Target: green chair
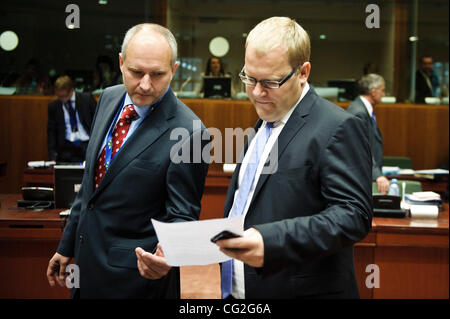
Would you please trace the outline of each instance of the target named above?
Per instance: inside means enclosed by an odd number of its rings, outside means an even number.
[[[404,181],[405,185],[405,193],[407,194],[411,194],[414,192],[420,192],[422,191],[422,187],[421,182],[417,181],[403,180],[398,180],[398,184],[400,193],[399,195],[402,196],[403,194],[403,189],[402,184]],[[372,194],[379,194],[376,182],[372,182]]]
[[[400,169],[412,169],[413,167],[411,158],[407,157],[386,156],[385,156],[383,158],[383,166],[387,166],[400,167]]]

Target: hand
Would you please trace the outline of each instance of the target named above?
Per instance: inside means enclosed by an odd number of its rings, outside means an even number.
[[[165,257],[160,244],[158,242],[156,253],[152,254],[143,250],[142,248],[138,247],[135,250],[138,261],[137,261],[140,274],[145,278],[154,280],[155,279],[159,279],[166,275],[172,267],[166,264]]]
[[[253,267],[262,267],[264,264],[264,242],[262,236],[259,231],[254,228],[250,228],[244,232],[244,236],[228,239],[220,240],[216,242],[222,252],[230,257],[237,259]]]
[[[62,287],[66,286],[65,280],[68,275],[65,270],[71,259],[71,257],[66,257],[56,252],[49,262],[47,270],[47,278],[51,287],[54,287],[56,282]]]
[[[379,192],[383,194],[387,194],[389,187],[390,183],[388,179],[384,176],[381,176],[377,178],[376,181],[378,189]]]

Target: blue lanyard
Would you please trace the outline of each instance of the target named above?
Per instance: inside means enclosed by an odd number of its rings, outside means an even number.
[[[123,108],[126,96],[127,95],[125,95],[121,103],[121,107],[119,107],[118,111],[114,119],[113,125],[111,125],[111,127],[108,133],[105,148],[105,172],[108,170],[111,162],[118,153],[122,148],[129,138],[134,132],[138,128],[137,126],[131,134],[121,146],[120,148],[112,158],[112,136],[114,129],[117,124],[118,118]],[[167,93],[169,89],[167,89],[167,90],[161,98],[151,106],[149,110],[144,117],[138,126],[142,124],[142,123],[149,114],[154,111],[154,110],[161,102]]]

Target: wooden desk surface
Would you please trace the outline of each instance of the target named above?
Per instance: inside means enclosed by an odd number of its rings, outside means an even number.
[[[424,219],[407,217],[403,218],[387,218],[377,217],[373,218],[372,227],[372,231],[383,231],[390,230],[390,231],[414,233],[418,234],[421,233],[449,235],[449,212],[448,203],[444,203],[444,211],[439,212],[438,219]]]
[[[448,298],[448,255],[449,205],[444,203],[445,211],[440,212],[438,219],[431,220],[408,218],[374,218],[371,231],[365,239],[355,245],[355,267],[361,298]],[[15,205],[21,194],[0,194],[0,263],[3,267],[0,273],[0,298],[68,298],[68,289],[50,289],[44,275],[48,261],[54,252],[62,235],[64,220],[59,217],[59,210],[55,209],[38,212],[10,210],[7,208]],[[212,172],[210,192],[203,200],[209,201],[216,195],[220,197],[218,206],[223,207],[223,191],[230,176],[228,173]],[[367,288],[367,265],[378,265],[381,275],[381,288]],[[183,279],[182,285],[190,287],[190,283]],[[216,211],[214,205],[209,202],[211,211]],[[218,272],[216,268],[214,280],[218,280]],[[23,274],[28,274],[27,280],[23,279]],[[191,277],[200,274],[194,273]],[[203,269],[197,270],[205,273]]]
[[[39,211],[10,209],[8,208],[17,206],[17,200],[23,197],[19,194],[0,194],[0,239],[49,239],[60,240],[65,224],[65,219],[60,217],[58,213],[62,211],[61,209],[54,209]]]
[[[22,196],[19,194],[0,194],[0,201],[1,205],[0,210],[0,223],[10,222],[27,222],[31,221],[39,223],[44,223],[48,225],[53,224],[61,227],[63,220],[59,215],[62,209],[47,209],[42,211],[24,210],[9,209],[9,207],[17,207],[17,200],[22,199]]]

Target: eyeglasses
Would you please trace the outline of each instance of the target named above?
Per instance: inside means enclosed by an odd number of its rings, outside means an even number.
[[[240,79],[243,83],[249,86],[256,86],[258,82],[264,87],[268,89],[277,89],[281,87],[284,83],[290,79],[293,75],[300,67],[300,65],[295,68],[286,76],[280,81],[268,80],[256,80],[256,79],[245,74],[244,70],[244,66],[239,74]]]

